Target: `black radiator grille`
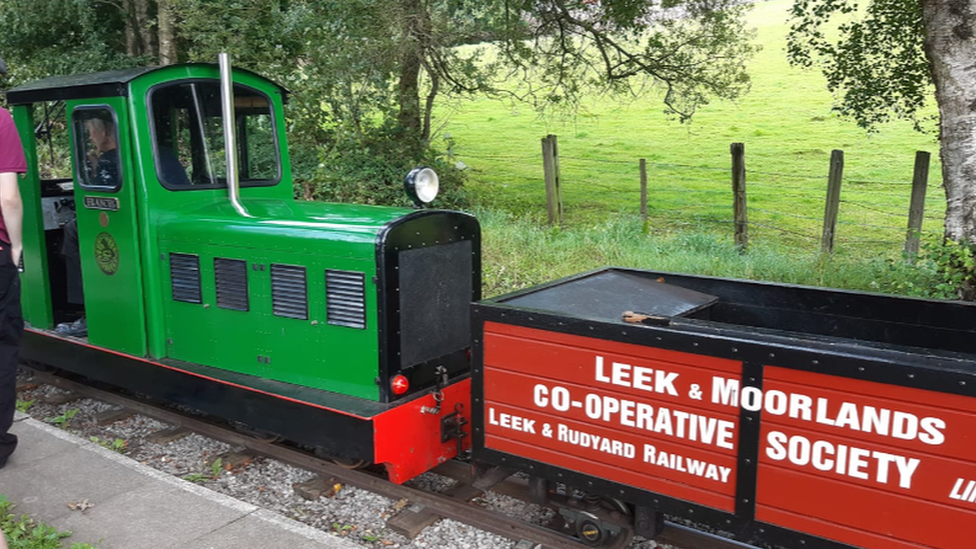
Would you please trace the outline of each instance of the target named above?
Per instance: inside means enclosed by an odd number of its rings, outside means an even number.
[[[199,256],[191,254],[169,253],[172,294],[173,300],[191,303],[202,303]]]
[[[453,243],[404,251],[399,254],[400,298],[401,361],[402,367],[409,367],[468,347],[470,339],[470,317],[469,308],[472,297],[472,241],[460,241]]]
[[[216,302],[218,307],[228,309],[240,311],[249,311],[247,261],[215,257],[214,262],[214,269],[216,292]]]
[[[326,270],[326,290],[327,320],[329,324],[361,329],[366,329],[365,282],[365,277],[363,273],[354,271]]]
[[[308,320],[306,267],[299,266],[272,264],[271,271],[273,311],[275,315],[290,318]]]

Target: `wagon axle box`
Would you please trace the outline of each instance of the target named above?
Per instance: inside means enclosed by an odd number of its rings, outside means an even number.
[[[474,450],[478,461],[522,470],[552,486],[555,482],[627,505],[639,517],[666,515],[687,519],[745,542],[817,547],[965,549],[971,546],[969,527],[976,525],[976,353],[976,308],[972,304],[919,300],[842,291],[605,268],[475,305]]]

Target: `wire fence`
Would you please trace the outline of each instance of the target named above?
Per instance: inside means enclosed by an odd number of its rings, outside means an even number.
[[[646,161],[647,225],[652,231],[691,228],[731,233],[736,222],[731,167],[726,157],[708,166]],[[810,248],[823,243],[828,180],[826,163],[823,175],[751,169],[746,170],[747,226],[749,242],[766,241]],[[877,180],[858,177],[842,179],[837,219],[833,231],[833,250],[850,253],[873,251],[895,254],[905,250],[912,194],[912,176],[910,172],[903,181]],[[559,155],[558,160],[558,191],[562,204],[562,224],[569,225],[601,222],[624,213],[637,215],[641,212],[640,161]],[[541,177],[528,180],[507,182],[505,192],[510,198],[493,197],[494,203],[521,211],[546,212],[547,188]],[[943,232],[944,202],[941,187],[933,186],[927,192],[921,230],[911,231],[923,239],[940,237]],[[537,172],[542,173],[543,158],[540,154],[468,155],[463,159],[469,164],[485,163],[538,166]],[[475,170],[471,178],[475,184],[494,185],[486,175]]]

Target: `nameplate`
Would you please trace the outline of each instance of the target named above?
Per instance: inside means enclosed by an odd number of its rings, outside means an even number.
[[[119,202],[118,198],[112,197],[107,197],[85,196],[83,201],[85,209],[112,211],[119,211]]]

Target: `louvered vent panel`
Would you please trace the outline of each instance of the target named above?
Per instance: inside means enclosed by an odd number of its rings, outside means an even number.
[[[329,324],[361,329],[366,329],[365,282],[365,278],[363,273],[351,271],[326,270],[326,288],[327,320]]]
[[[308,320],[307,296],[307,280],[305,267],[298,266],[271,264],[272,291],[273,309],[275,315],[290,318]]]
[[[201,292],[199,256],[190,254],[170,253],[170,261],[172,292],[172,300],[191,303],[202,303]]]
[[[214,258],[214,267],[217,307],[240,311],[249,311],[247,261],[222,258]]]

